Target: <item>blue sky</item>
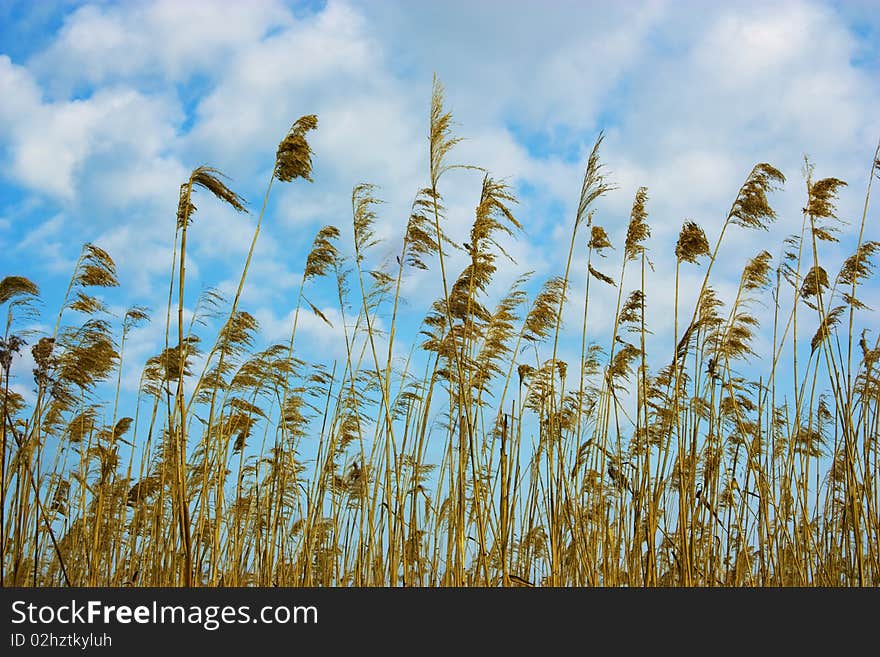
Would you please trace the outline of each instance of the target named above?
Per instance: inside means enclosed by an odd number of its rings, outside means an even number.
[[[95,242],[115,257],[122,286],[105,297],[118,314],[134,303],[153,308],[155,321],[133,334],[126,356],[125,386],[134,391],[144,360],[161,349],[178,186],[195,166],[209,164],[228,174],[230,186],[249,201],[250,216],[241,216],[203,198],[192,231],[189,270],[192,304],[203,286],[234,292],[278,143],[296,117],[317,113],[320,127],[309,138],[315,153],[314,182],[275,186],[241,306],[257,317],[267,342],[287,337],[302,267],[315,232],[327,222],[340,226],[349,245],[351,188],[362,181],[376,184],[382,200],[375,262],[394,254],[413,196],[427,180],[427,124],[432,76],[438,74],[462,141],[452,159],[483,167],[512,184],[520,199],[516,213],[526,232],[506,248],[519,264],[503,266],[497,277],[500,291],[524,270],[534,270],[536,283],[561,273],[587,154],[601,129],[606,135],[601,156],[617,189],[598,203],[596,219],[621,246],[635,190],[647,186],[653,262],[648,308],[654,341],[670,340],[674,241],[685,218],[700,222],[713,242],[739,186],[755,163],[769,161],[789,178],[785,190],[772,198],[780,217],[768,234],[732,231],[715,274],[721,296],[735,291],[743,262],[765,247],[777,256],[784,236],[800,229],[804,185],[801,170],[805,154],[816,164],[816,177],[835,176],[851,183],[841,194],[838,214],[858,226],[871,159],[880,133],[880,19],[875,2],[497,2],[208,2],[0,2],[0,276],[27,275],[43,289],[43,317],[32,329],[50,328],[82,243]],[[311,314],[301,320],[301,343],[330,360],[343,354],[339,313],[332,293],[316,293],[313,300],[334,323],[334,332]],[[449,232],[464,242],[478,198],[480,176],[457,170],[446,178]],[[440,290],[435,272],[408,277],[404,291],[419,319]],[[616,294],[599,291],[593,315],[597,332],[611,325]],[[575,277],[565,320],[577,334],[585,281]],[[684,273],[685,299],[697,289],[703,271],[695,268]],[[27,394],[30,365],[26,354],[17,366],[18,389]],[[848,256],[853,241],[846,239],[826,253],[830,264]],[[616,277],[620,248],[604,268]],[[880,295],[870,289],[865,300],[876,307]]]

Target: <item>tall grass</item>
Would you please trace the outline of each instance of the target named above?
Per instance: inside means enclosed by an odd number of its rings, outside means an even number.
[[[304,263],[288,340],[262,346],[257,320],[239,305],[274,183],[311,182],[312,163],[307,134],[319,126],[315,116],[299,118],[281,142],[234,298],[228,302],[209,289],[187,313],[188,227],[216,202],[246,213],[246,203],[214,168],[198,167],[180,187],[163,349],[144,363],[137,399],[125,416],[121,371],[129,333],[151,318],[144,308],[133,305],[119,321],[102,305],[100,289],[119,285],[112,256],[93,244],[84,245],[50,336],[16,332],[34,315],[40,289],[26,277],[6,276],[0,283],[0,305],[8,311],[0,351],[2,418],[1,584],[5,586],[350,586],[870,586],[880,584],[878,447],[880,342],[868,343],[872,311],[858,298],[880,244],[867,238],[871,184],[880,173],[880,146],[873,156],[854,251],[832,278],[822,259],[843,228],[834,208],[843,180],[815,178],[807,161],[802,230],[784,241],[779,260],[763,249],[746,259],[733,297],[723,299],[712,269],[735,256],[724,239],[733,231],[760,232],[776,219],[771,195],[787,181],[772,165],[759,162],[745,178],[711,244],[703,227],[685,220],[673,253],[652,252],[648,188],[635,195],[624,242],[616,249],[597,217],[597,201],[615,189],[602,170],[600,134],[587,161],[566,257],[558,272],[536,287],[527,273],[505,291],[494,280],[509,257],[503,245],[523,230],[512,189],[480,168],[451,163],[457,142],[440,83],[435,80],[429,116],[426,186],[418,191],[392,264],[377,257],[378,190],[368,182],[353,188],[351,226],[322,226]],[[309,296],[334,289],[345,359],[318,363],[295,340],[301,311],[334,325]],[[673,335],[666,349],[648,353],[653,263],[664,258],[675,264]],[[452,168],[483,180],[469,235],[449,235],[443,194]],[[431,270],[443,295],[424,305],[419,335],[404,343],[403,283],[416,270]],[[594,328],[595,285],[617,288],[610,333]],[[13,391],[12,366],[29,344],[34,360],[32,398]],[[566,305],[573,290],[584,289],[580,335],[563,326]],[[693,306],[683,304],[682,271],[703,271]],[[339,243],[344,230],[351,230],[353,253],[346,255]],[[773,312],[763,327],[754,310],[761,302]],[[579,359],[565,362],[563,345],[579,345]],[[618,276],[602,271],[617,253]],[[758,335],[766,336],[766,353],[754,353]]]

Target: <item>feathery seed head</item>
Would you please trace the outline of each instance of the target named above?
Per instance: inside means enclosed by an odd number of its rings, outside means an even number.
[[[806,210],[808,214],[815,218],[836,218],[836,209],[833,204],[837,198],[839,188],[847,185],[845,181],[835,178],[827,178],[814,182],[808,183],[808,204]]]
[[[0,283],[0,305],[16,297],[23,296],[35,296],[39,295],[39,290],[38,286],[25,277],[19,276],[5,276]]]
[[[200,166],[193,170],[187,182],[181,185],[177,216],[177,222],[178,228],[182,228],[190,223],[193,214],[197,209],[192,200],[192,195],[195,187],[201,187],[207,190],[220,200],[231,205],[237,212],[247,212],[244,199],[227,187],[221,178],[226,177],[220,171],[212,167]]]
[[[289,182],[297,178],[303,178],[311,183],[312,161],[311,157],[313,153],[305,137],[306,132],[317,128],[318,121],[316,115],[305,115],[294,122],[287,134],[278,147],[276,157],[275,175],[281,182]]]
[[[755,166],[740,190],[728,216],[728,221],[744,227],[766,229],[768,224],[776,219],[776,212],[770,207],[767,194],[778,189],[785,181],[783,174],[767,163],[760,163]]]
[[[339,229],[331,225],[326,225],[319,230],[313,242],[313,247],[308,256],[304,273],[304,280],[325,275],[329,269],[337,264],[339,255],[334,242],[340,235]]]
[[[647,199],[647,187],[640,187],[637,191],[632,208],[631,217],[626,236],[624,253],[626,260],[633,260],[645,250],[641,243],[650,236],[650,229],[646,221],[647,217],[645,206]]]
[[[437,183],[442,175],[452,167],[444,162],[446,156],[462,138],[452,136],[452,113],[444,111],[443,103],[444,99],[444,87],[435,74],[433,82],[430,118],[429,151],[430,161],[430,171],[432,188],[436,188]]]
[[[710,254],[709,244],[704,231],[699,225],[692,221],[686,221],[682,227],[675,250],[676,257],[681,261],[697,264],[698,258],[702,256]]]
[[[372,195],[375,185],[363,183],[354,187],[352,194],[352,205],[355,249],[357,262],[362,262],[366,250],[378,243],[374,236],[373,225],[377,216],[372,207],[381,202]]]
[[[591,231],[590,238],[588,242],[588,248],[595,250],[601,255],[604,249],[613,247],[604,228],[598,225],[591,225]]]
[[[824,289],[828,288],[829,282],[826,271],[820,266],[814,266],[808,272],[804,278],[800,294],[803,299],[808,299],[812,297],[818,297]]]
[[[587,211],[596,199],[615,188],[613,184],[608,183],[602,172],[604,166],[599,159],[599,149],[604,139],[604,133],[600,132],[591,151],[584,174],[575,225],[579,226],[585,220],[589,221],[590,217]]]
[[[769,278],[772,256],[768,251],[763,251],[748,262],[744,269],[742,277],[742,286],[744,290],[755,290],[767,286],[770,282]]]

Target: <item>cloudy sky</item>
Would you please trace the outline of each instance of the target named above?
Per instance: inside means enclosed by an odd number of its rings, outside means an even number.
[[[697,221],[714,241],[738,189],[754,164],[769,161],[787,176],[786,188],[771,199],[780,216],[770,232],[732,231],[717,267],[717,289],[734,293],[745,259],[766,248],[777,258],[783,237],[800,229],[804,199],[803,156],[815,163],[815,177],[835,176],[848,182],[839,199],[840,216],[857,232],[871,162],[880,132],[880,12],[872,0],[841,2],[549,2],[480,0],[325,2],[171,0],[155,2],[0,1],[0,276],[25,275],[41,285],[44,326],[50,327],[81,247],[90,241],[108,250],[117,262],[122,288],[107,293],[106,300],[118,314],[134,303],[154,308],[155,320],[133,337],[126,380],[134,387],[144,359],[160,349],[178,189],[194,167],[207,164],[229,175],[229,186],[248,200],[250,215],[239,215],[203,197],[189,237],[191,304],[205,286],[233,293],[274,162],[275,148],[296,117],[316,113],[320,127],[309,137],[314,153],[314,183],[299,181],[274,187],[242,305],[260,320],[264,340],[285,340],[307,250],[321,225],[337,224],[350,245],[351,187],[362,182],[377,184],[380,198],[377,261],[394,253],[415,192],[427,182],[427,130],[432,78],[442,81],[461,143],[453,152],[454,161],[482,167],[514,188],[524,233],[505,247],[517,263],[505,264],[498,276],[499,290],[525,270],[535,271],[535,284],[562,272],[586,158],[600,131],[606,133],[600,156],[616,189],[597,203],[595,219],[620,246],[636,188],[647,186],[652,262],[648,304],[655,340],[670,332],[674,241],[685,218]],[[444,181],[452,238],[465,241],[479,193],[480,173],[454,170]],[[334,296],[317,292],[313,300],[334,323],[336,335],[311,314],[302,320],[303,338],[334,359],[343,347]],[[407,278],[405,291],[417,320],[439,292],[435,273]],[[573,281],[567,321],[578,332],[584,285],[583,264]],[[596,297],[595,330],[612,322],[614,295]],[[831,261],[849,255],[847,238],[827,253]],[[601,267],[617,277],[619,247]],[[695,289],[703,270],[685,272],[685,289]],[[585,238],[578,241],[577,257],[585,255]]]

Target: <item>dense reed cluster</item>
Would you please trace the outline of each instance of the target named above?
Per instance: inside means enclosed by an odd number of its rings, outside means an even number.
[[[596,202],[614,189],[600,159],[601,135],[588,157],[564,266],[543,284],[524,273],[507,291],[495,289],[496,272],[510,260],[503,244],[523,231],[512,188],[480,168],[451,163],[458,140],[436,79],[431,102],[425,187],[416,192],[395,259],[377,263],[378,190],[367,182],[352,189],[350,226],[324,226],[317,232],[302,271],[289,340],[263,345],[257,321],[240,302],[273,184],[312,181],[312,154],[307,134],[319,126],[315,115],[299,118],[281,142],[234,299],[209,290],[187,307],[188,227],[217,202],[247,213],[245,202],[213,167],[197,167],[180,188],[163,349],[146,361],[131,409],[121,393],[126,341],[133,329],[158,318],[136,305],[120,319],[106,310],[101,289],[119,286],[114,259],[94,243],[83,246],[51,334],[36,335],[18,330],[33,316],[40,289],[25,277],[10,275],[0,280],[0,308],[7,312],[0,348],[2,478],[0,579],[3,586],[875,586],[880,584],[879,342],[869,342],[872,311],[859,297],[880,246],[866,237],[871,183],[880,171],[875,152],[854,249],[836,274],[823,268],[823,251],[841,238],[835,203],[845,181],[815,178],[808,162],[801,232],[786,239],[779,259],[763,249],[746,261],[733,298],[724,298],[711,274],[730,231],[761,231],[777,218],[770,199],[786,180],[771,164],[757,163],[737,191],[713,244],[700,224],[684,220],[675,250],[674,330],[666,351],[647,353],[651,262],[667,256],[650,250],[649,190],[637,190],[623,244],[615,245],[597,218]],[[319,363],[295,341],[301,310],[332,323],[310,297],[318,288],[335,293],[345,359]],[[449,170],[462,168],[483,180],[469,235],[449,235],[443,192]],[[441,289],[435,301],[405,313],[424,312],[416,338],[401,346],[403,285],[408,274],[431,269]],[[590,313],[597,286],[617,288],[611,332],[596,332]],[[34,356],[32,398],[13,391],[13,364],[28,348]],[[693,306],[679,304],[682,268],[702,272]],[[574,331],[562,321],[573,289],[584,290],[583,321]],[[771,323],[758,321],[754,308],[770,308]],[[619,274],[608,274],[607,261],[619,256]],[[755,354],[758,331],[769,337]]]

